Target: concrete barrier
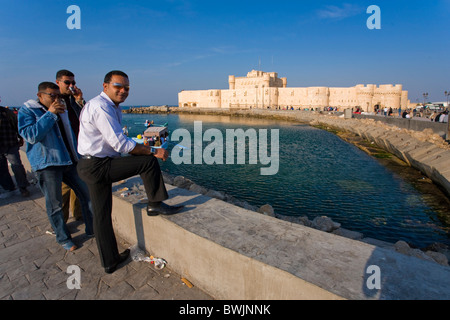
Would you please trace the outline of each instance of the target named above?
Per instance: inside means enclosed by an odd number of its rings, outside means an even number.
[[[400,128],[417,131],[422,131],[426,129],[431,129],[435,133],[444,138],[445,138],[447,131],[448,125],[447,123],[433,122],[429,120],[421,120],[413,118],[411,119],[402,118],[394,117],[387,117],[372,115],[368,115],[354,114],[355,119],[371,119],[394,126]]]
[[[135,177],[120,185],[115,186],[114,208],[113,217],[116,232],[128,242],[135,243],[152,254],[167,260],[170,267],[217,299],[273,299],[450,299],[450,267],[404,255],[394,251],[259,214],[204,195],[167,185],[170,197],[168,204],[182,204],[187,207],[179,214],[168,217],[147,217],[143,205],[134,197],[121,198],[118,191],[125,186],[130,188],[140,182],[139,178]]]

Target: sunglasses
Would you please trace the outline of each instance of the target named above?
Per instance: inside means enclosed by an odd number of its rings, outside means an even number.
[[[50,96],[50,98],[54,100],[56,99],[60,99],[63,97],[59,94],[55,94],[44,92],[40,92],[41,94],[45,94]]]
[[[119,89],[119,90],[123,88],[125,91],[129,91],[130,90],[130,86],[129,85],[125,85],[120,83],[111,83],[114,88]]]
[[[70,84],[75,85],[76,85],[76,82],[74,81],[73,81],[66,80],[62,82],[67,85],[72,85]]]

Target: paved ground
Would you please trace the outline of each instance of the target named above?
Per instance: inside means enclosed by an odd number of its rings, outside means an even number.
[[[70,219],[68,225],[75,242],[80,248],[73,252],[68,252],[56,243],[55,236],[45,233],[51,229],[45,210],[44,199],[40,191],[36,186],[31,186],[31,198],[24,198],[17,194],[5,199],[0,199],[0,299],[5,300],[84,300],[88,299],[101,300],[119,299],[148,300],[211,300],[212,298],[196,287],[190,288],[181,281],[181,277],[170,269],[170,265],[161,270],[155,269],[151,263],[134,261],[130,258],[112,274],[106,274],[100,264],[95,238],[86,238],[84,234],[84,224]],[[79,267],[80,274],[81,289],[69,289],[67,285],[76,284],[73,279],[77,273],[67,273],[68,267],[73,265]],[[133,245],[118,239],[120,252]]]

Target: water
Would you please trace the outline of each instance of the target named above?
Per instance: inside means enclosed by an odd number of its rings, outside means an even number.
[[[397,175],[387,169],[361,150],[328,132],[305,125],[269,120],[241,118],[233,118],[225,116],[134,114],[124,114],[123,123],[129,127],[130,136],[136,136],[145,130],[144,123],[146,119],[153,120],[157,124],[168,122],[170,132],[180,127],[189,130],[193,141],[194,121],[202,121],[203,132],[210,128],[218,129],[225,133],[225,129],[269,129],[279,129],[280,141],[280,157],[279,172],[272,176],[260,176],[260,169],[270,165],[240,165],[236,164],[226,165],[175,165],[170,159],[161,165],[162,170],[168,171],[173,175],[182,175],[207,188],[223,191],[256,206],[260,206],[268,203],[274,207],[275,213],[290,216],[299,216],[306,215],[311,221],[314,217],[325,215],[340,223],[346,229],[362,232],[364,236],[392,242],[403,240],[418,247],[424,247],[435,242],[439,242],[450,245],[448,212],[440,212],[429,203],[419,192]],[[203,146],[210,144],[206,141]]]

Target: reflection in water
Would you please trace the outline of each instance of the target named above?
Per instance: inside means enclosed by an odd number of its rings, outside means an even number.
[[[176,165],[170,160],[161,164],[162,170],[167,170],[174,175],[182,175],[207,188],[223,191],[237,198],[258,206],[270,203],[278,215],[299,216],[305,215],[310,219],[319,216],[325,215],[340,223],[343,228],[361,232],[367,237],[393,242],[404,240],[419,247],[424,247],[435,242],[450,244],[449,237],[449,225],[439,216],[445,216],[448,220],[448,212],[440,212],[431,206],[421,194],[397,175],[391,172],[361,150],[330,133],[305,125],[266,119],[245,118],[222,116],[187,115],[124,114],[124,124],[129,127],[130,136],[143,133],[145,119],[154,120],[156,124],[168,122],[170,131],[180,128],[186,129],[193,134],[194,121],[202,121],[203,132],[211,128],[219,129],[225,134],[225,129],[279,129],[279,172],[272,176],[264,176],[260,175],[261,164],[236,164],[228,165],[184,164]],[[204,149],[211,142],[203,142]]]

